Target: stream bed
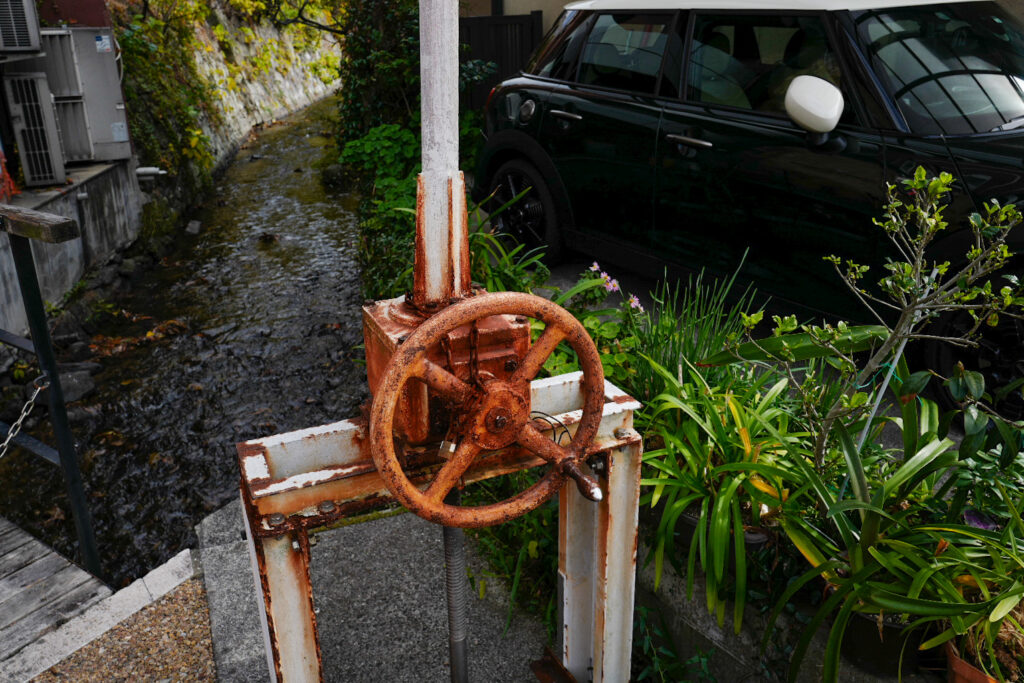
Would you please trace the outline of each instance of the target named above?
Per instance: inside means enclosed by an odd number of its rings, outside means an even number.
[[[332,101],[325,101],[255,135],[216,184],[215,192],[194,217],[202,228],[197,236],[182,230],[171,253],[134,280],[129,290],[97,304],[103,320],[90,340],[94,361],[103,367],[93,377],[97,390],[69,408],[107,582],[122,586],[194,543],[194,524],[238,495],[237,442],[352,417],[367,395],[362,357],[355,196],[325,191],[314,166],[323,156]],[[76,538],[59,471],[22,452],[0,463],[0,513],[68,556],[73,558]]]

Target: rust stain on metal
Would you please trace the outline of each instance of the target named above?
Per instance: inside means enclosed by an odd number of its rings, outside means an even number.
[[[545,647],[544,654],[541,659],[530,663],[531,670],[537,678],[540,683],[576,683],[576,679],[561,663],[549,647]]]

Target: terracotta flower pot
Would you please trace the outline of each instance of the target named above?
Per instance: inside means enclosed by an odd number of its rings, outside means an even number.
[[[947,658],[947,665],[948,679],[949,683],[997,683],[996,679],[986,674],[979,669],[960,657],[956,648],[950,641],[945,644],[945,650]]]

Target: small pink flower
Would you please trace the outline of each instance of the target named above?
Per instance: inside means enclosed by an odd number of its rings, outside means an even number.
[[[600,271],[600,266],[595,260],[589,268],[590,271],[595,272]]]
[[[620,287],[617,279],[607,279],[603,287],[609,292],[616,292],[620,291]]]
[[[608,272],[601,271],[600,273],[600,277],[604,282],[608,282],[610,280],[610,276],[606,273]]]
[[[638,312],[643,313],[644,309],[638,298],[635,294],[631,294],[628,300],[630,307],[637,310]]]

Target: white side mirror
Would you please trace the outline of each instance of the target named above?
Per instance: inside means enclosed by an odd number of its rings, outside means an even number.
[[[789,117],[800,127],[812,133],[821,134],[829,133],[837,126],[844,109],[844,99],[840,90],[835,86],[824,79],[807,75],[800,75],[793,79],[786,92],[784,106]]]

